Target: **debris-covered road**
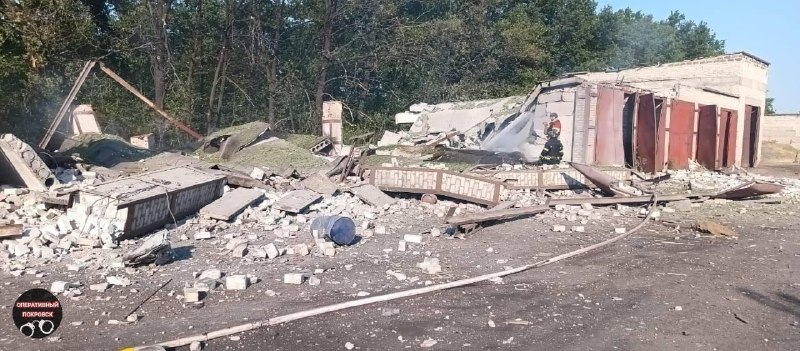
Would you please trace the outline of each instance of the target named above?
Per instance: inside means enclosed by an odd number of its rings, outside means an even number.
[[[792,273],[800,262],[800,249],[793,236],[794,206],[751,203],[720,204],[703,202],[704,211],[664,212],[663,220],[684,222],[680,229],[656,223],[648,224],[642,231],[617,245],[553,265],[492,282],[315,317],[243,334],[238,341],[224,338],[211,341],[205,349],[306,349],[313,346],[340,350],[349,342],[359,349],[418,349],[427,339],[436,340],[435,349],[515,349],[544,348],[573,349],[740,349],[788,349],[799,340],[800,305],[795,298],[800,275]],[[586,225],[586,233],[552,232],[551,225],[565,222],[555,214],[508,222],[480,230],[465,240],[427,237],[422,245],[409,244],[409,252],[397,252],[396,241],[407,233],[419,233],[434,215],[421,213],[411,224],[401,215],[386,218],[387,232],[339,252],[335,261],[323,257],[307,256],[299,260],[271,262],[237,262],[221,258],[221,250],[189,240],[175,244],[178,260],[169,265],[131,275],[132,286],[111,288],[102,293],[86,289],[77,300],[62,298],[66,314],[57,339],[47,342],[47,349],[111,348],[159,342],[352,299],[412,288],[429,281],[437,283],[497,271],[568,251],[613,236],[614,227],[629,227],[639,221],[634,207],[614,218],[611,207],[596,210],[609,215]],[[202,305],[187,304],[176,298],[185,282],[193,281],[192,274],[214,266],[227,274],[251,274],[260,280],[243,291],[214,291],[204,299]],[[46,286],[51,280],[100,279],[100,271],[72,272],[44,267],[48,280],[29,275],[4,283],[3,299],[10,299],[31,286]],[[711,219],[735,224],[736,240],[701,235],[688,228],[695,219]],[[283,284],[283,274],[300,268],[326,270],[319,274],[320,286]],[[114,324],[153,290],[172,277],[173,281],[140,308],[138,322]],[[16,330],[2,326],[2,344],[42,348],[43,344],[24,339]],[[441,259],[443,273],[432,277],[414,266],[428,253]],[[387,274],[388,270],[406,275],[406,280]]]

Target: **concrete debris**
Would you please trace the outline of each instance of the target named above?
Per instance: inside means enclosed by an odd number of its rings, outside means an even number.
[[[199,289],[191,287],[186,287],[183,289],[183,293],[184,301],[188,303],[192,303],[199,302],[201,299],[201,292]]]
[[[103,292],[111,287],[111,284],[107,282],[101,282],[103,283],[94,284],[90,285],[90,290],[99,292]]]
[[[66,291],[80,287],[80,283],[70,283],[63,281],[56,281],[51,284],[50,291],[51,293],[56,294],[62,293]]]
[[[248,286],[248,279],[246,275],[231,275],[226,277],[225,282],[225,290],[245,290]]]
[[[439,263],[439,259],[437,258],[426,257],[423,262],[417,264],[417,267],[424,270],[428,274],[433,275],[442,272],[442,268]]]
[[[218,269],[211,269],[203,271],[199,276],[199,279],[207,278],[209,279],[216,280],[220,279],[223,275],[223,273]]]
[[[405,235],[404,236],[404,241],[406,242],[419,244],[422,243],[423,238],[421,235],[415,234],[407,234]]]
[[[199,213],[205,217],[225,221],[229,221],[253,204],[260,200],[264,197],[264,192],[258,189],[237,188],[232,191],[227,193],[220,198],[200,209]]]
[[[286,273],[283,277],[283,283],[288,284],[300,285],[304,282],[305,278],[304,274],[300,273]]]
[[[131,283],[129,279],[124,277],[114,276],[106,276],[106,281],[108,284],[125,287],[130,285]]]
[[[125,255],[123,259],[126,265],[132,266],[136,266],[153,263],[157,265],[163,265],[172,261],[174,257],[170,242],[168,240],[169,232],[165,230],[151,235],[136,249]]]
[[[554,225],[552,229],[553,232],[565,232],[566,230],[566,226],[562,225]]]

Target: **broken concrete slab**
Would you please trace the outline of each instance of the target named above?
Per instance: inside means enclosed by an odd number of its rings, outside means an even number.
[[[215,175],[188,167],[175,167],[129,177],[121,178],[78,191],[71,209],[83,209],[93,221],[107,225],[112,224],[122,232],[118,239],[127,239],[147,233],[166,224],[197,212],[201,208],[223,195],[225,176]],[[82,218],[75,221],[81,223],[87,219]]]
[[[391,197],[375,186],[371,184],[365,184],[363,185],[352,187],[349,191],[364,202],[375,207],[381,208],[393,204],[398,201],[392,197]]]
[[[401,134],[389,131],[385,131],[383,135],[379,141],[377,142],[377,146],[380,147],[386,146],[395,145],[399,144],[403,136]]]
[[[327,177],[318,173],[314,173],[304,179],[301,183],[305,188],[313,191],[323,195],[331,195],[335,194],[338,189],[337,185],[335,184]]]
[[[49,187],[59,182],[44,162],[32,147],[15,136],[11,134],[2,134],[0,137],[0,184],[5,184],[23,187],[38,191],[45,191]]]
[[[309,206],[322,198],[321,194],[308,190],[295,190],[286,194],[273,205],[274,208],[291,213],[300,213]]]
[[[205,217],[225,221],[230,221],[247,208],[263,198],[264,194],[261,190],[244,188],[237,188],[227,193],[220,198],[200,209],[199,214]]]

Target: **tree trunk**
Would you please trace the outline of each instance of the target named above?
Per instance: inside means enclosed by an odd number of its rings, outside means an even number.
[[[166,63],[167,55],[167,41],[166,24],[168,8],[169,4],[164,0],[147,0],[145,2],[150,16],[153,29],[153,44],[150,52],[151,70],[154,87],[154,102],[157,107],[163,110],[165,101],[167,84],[166,79],[167,67]],[[167,128],[166,122],[159,116],[153,117],[157,122],[157,128],[159,143],[161,143]]]
[[[276,6],[273,25],[274,26],[271,47],[270,51],[271,57],[269,65],[268,84],[268,122],[274,128],[276,127],[275,114],[275,98],[278,86],[277,72],[278,60],[278,55],[280,47],[280,38],[284,20],[283,15],[283,5],[284,0],[276,0]]]
[[[233,4],[236,0],[228,0],[225,8],[226,14],[225,27],[222,34],[222,44],[219,53],[217,63],[211,88],[208,98],[208,106],[206,114],[206,129],[209,134],[217,127],[216,123],[219,119],[214,117],[215,105],[215,98],[217,98],[217,89],[220,84],[223,84],[224,74],[226,67],[227,54],[229,46],[230,34],[233,23]]]
[[[324,13],[322,33],[322,46],[318,61],[318,70],[315,95],[315,111],[309,124],[312,129],[315,130],[321,127],[321,120],[328,66],[331,58],[331,48],[333,32],[333,16],[336,5],[336,0],[324,0]]]
[[[196,0],[196,6],[193,20],[192,37],[191,58],[189,64],[186,83],[187,99],[187,110],[190,118],[194,119],[195,115],[195,80],[196,68],[201,64],[201,57],[203,57],[203,42],[201,38],[203,31],[202,26],[204,21],[203,6],[203,0]]]

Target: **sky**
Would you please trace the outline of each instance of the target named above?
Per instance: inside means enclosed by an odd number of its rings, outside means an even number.
[[[673,0],[667,1],[597,0],[598,9],[610,4],[615,9],[623,9],[629,7],[634,11],[639,10],[647,14],[651,14],[657,19],[665,19],[672,10],[679,10],[688,19],[696,22],[705,21],[716,34],[718,39],[725,40],[725,48],[727,52],[746,51],[770,63],[767,97],[773,97],[776,113],[800,113],[800,0],[764,0],[760,1],[730,0]]]

